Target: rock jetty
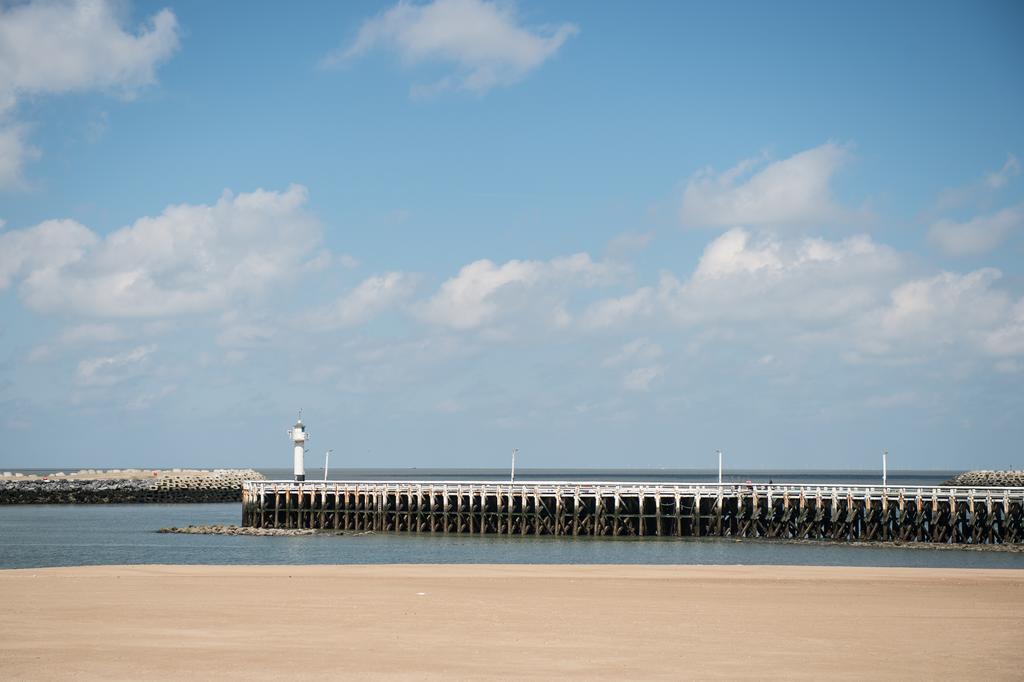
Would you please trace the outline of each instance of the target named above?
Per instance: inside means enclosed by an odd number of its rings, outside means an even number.
[[[321,534],[326,532],[310,529],[279,529],[243,527],[232,525],[192,525],[185,527],[172,527],[159,529],[159,533],[195,534],[214,535],[249,536],[299,536]],[[340,535],[343,533],[331,531],[330,534]]]
[[[193,503],[238,502],[242,500],[242,483],[247,480],[261,480],[266,478],[257,471],[249,469],[184,470],[147,470],[132,469],[104,471],[85,470],[69,474],[60,473],[43,476],[28,476],[5,473],[0,478],[0,504],[95,504],[118,503]]]
[[[976,470],[962,473],[946,481],[941,485],[950,486],[999,487],[1024,487],[1024,471],[1002,471]]]

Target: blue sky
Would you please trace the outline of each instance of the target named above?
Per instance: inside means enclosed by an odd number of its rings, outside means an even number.
[[[0,10],[0,466],[288,466],[287,427],[301,406],[312,433],[311,462],[333,447],[339,466],[504,466],[516,446],[523,466],[713,466],[717,447],[736,468],[871,468],[885,447],[898,468],[997,468],[1024,465],[1024,179],[1024,11],[1018,3],[552,3],[437,0],[432,3],[16,3]]]

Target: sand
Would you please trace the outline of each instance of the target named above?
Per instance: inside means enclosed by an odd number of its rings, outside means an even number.
[[[396,677],[400,678],[699,678],[844,677],[1024,679],[1024,570],[701,566],[403,566],[189,567],[185,566],[89,567],[0,571],[0,676],[6,679],[42,678],[207,679]]]

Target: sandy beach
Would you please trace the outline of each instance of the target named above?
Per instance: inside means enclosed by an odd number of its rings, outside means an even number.
[[[1024,675],[1019,649],[1024,639],[1024,571],[818,567],[404,565],[400,566],[168,566],[88,567],[0,571],[0,662],[5,679],[100,678],[272,678],[347,677],[488,678],[535,677],[623,678],[854,677],[1021,679]]]

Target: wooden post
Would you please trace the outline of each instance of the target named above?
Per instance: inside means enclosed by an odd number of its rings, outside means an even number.
[[[447,485],[444,485],[442,489],[442,493],[444,497],[443,506],[443,533],[448,535],[449,513],[449,498]]]
[[[655,510],[656,532],[656,536],[661,536],[662,534],[661,496],[661,490],[660,487],[655,489]]]
[[[511,485],[509,485],[506,496],[505,505],[506,503],[506,515],[507,519],[506,526],[506,535],[510,536],[513,534],[514,524],[514,492]]]
[[[564,532],[562,514],[563,514],[562,495],[560,486],[555,488],[555,506],[554,535],[558,536]]]
[[[543,535],[541,531],[541,497],[536,484],[534,487],[534,535],[537,536]]]
[[[526,536],[528,529],[527,502],[527,497],[526,486],[522,485],[520,496],[521,507],[519,516],[520,520],[520,534]]]
[[[639,537],[645,535],[645,516],[646,488],[641,486],[637,493],[638,512],[637,516],[638,532]]]
[[[717,497],[715,505],[715,530],[714,534],[720,538],[723,534],[722,524],[723,508],[723,489],[721,485],[719,485],[717,491]]]
[[[699,488],[695,488],[693,495],[693,507],[691,511],[692,517],[692,535],[695,537],[701,537],[701,493]]]
[[[675,507],[674,511],[675,523],[675,534],[678,538],[683,536],[682,520],[681,503],[681,495],[677,486],[674,490],[674,499]]]
[[[577,486],[574,491],[573,527],[572,536],[579,536],[579,509],[581,501],[580,498],[580,486]]]
[[[613,530],[612,534],[617,537],[619,535],[620,519],[620,495],[618,487],[616,487],[613,492],[614,497],[613,510]]]

